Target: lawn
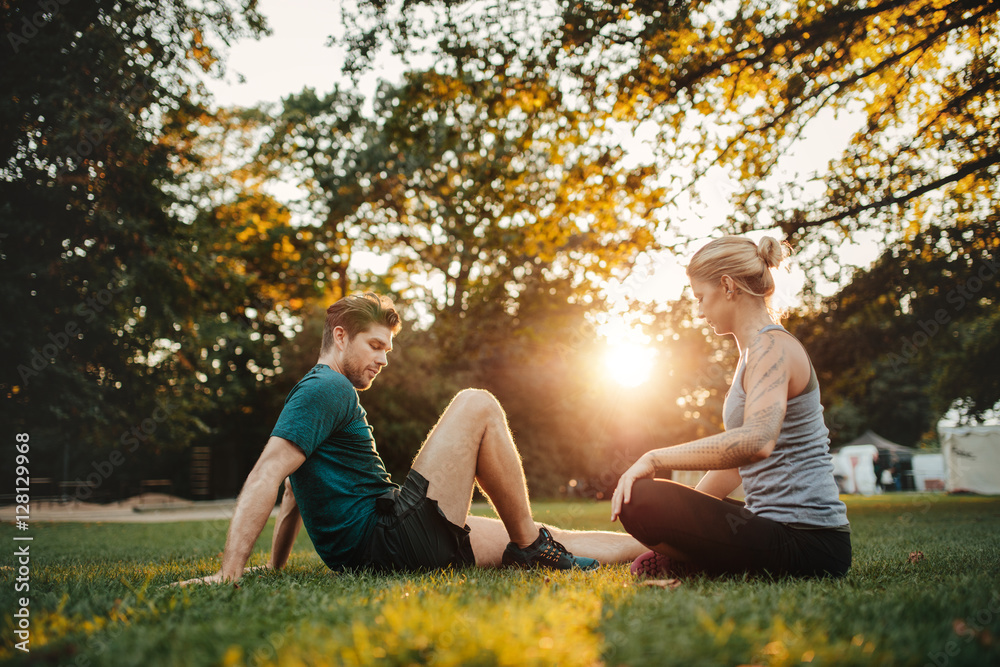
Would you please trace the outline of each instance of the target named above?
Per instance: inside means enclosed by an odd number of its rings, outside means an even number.
[[[687,580],[674,589],[636,585],[624,566],[603,568],[594,574],[463,570],[416,576],[330,575],[302,533],[286,572],[247,576],[241,586],[170,588],[165,583],[217,570],[227,523],[223,521],[164,524],[31,524],[32,542],[16,542],[13,525],[0,526],[9,553],[30,543],[30,592],[17,592],[17,558],[8,559],[1,570],[4,643],[0,657],[6,664],[92,667],[103,665],[513,665],[934,665],[938,667],[1000,665],[1000,498],[900,495],[848,500],[856,556],[850,574],[841,581]],[[573,528],[607,527],[608,504],[537,504],[536,519]],[[30,654],[14,649],[14,615],[23,596],[29,597]],[[261,564],[271,534],[267,529],[253,561]]]

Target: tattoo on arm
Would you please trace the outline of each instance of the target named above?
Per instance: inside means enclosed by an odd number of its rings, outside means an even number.
[[[737,441],[727,447],[723,457],[730,461],[744,461],[769,445],[771,440],[777,438],[785,412],[784,407],[778,402],[768,402],[757,408],[756,405],[770,394],[784,387],[781,398],[786,396],[789,374],[785,349],[777,349],[776,335],[761,335],[756,341],[751,350],[755,359],[754,367],[749,372],[754,384],[746,400],[746,407],[757,409],[745,419],[741,432],[746,434]],[[758,374],[758,370],[764,363],[771,363],[763,372]]]
[[[788,374],[786,370],[782,370],[768,385],[764,386],[762,384],[767,375],[761,379],[761,383],[754,387],[752,395],[748,396],[747,400],[747,404],[751,404],[760,399],[768,393],[782,386],[788,387]],[[783,362],[784,356],[782,356],[782,360],[779,363]],[[769,369],[768,374],[771,374]]]
[[[651,453],[655,469],[659,471],[671,469],[684,470],[705,470],[734,468],[751,462],[756,454],[766,448],[774,438],[773,434],[779,432],[783,411],[779,404],[773,404],[756,411],[742,427],[682,445],[655,451]]]
[[[744,428],[734,431],[735,440],[727,445],[721,455],[724,467],[734,467],[742,465],[770,444],[770,434],[780,431],[780,425],[783,413],[778,405],[771,404],[758,411],[744,424]]]
[[[777,355],[772,354],[775,350],[776,344],[776,337],[772,335],[761,335],[752,343],[748,362],[747,377],[753,379],[754,384],[747,396],[747,406],[751,405],[771,391],[783,384],[787,386],[788,380],[787,356],[784,349],[777,350]],[[770,363],[769,367],[758,376],[758,368],[765,363]]]
[[[755,340],[748,360],[747,377],[753,379],[754,384],[747,398],[746,405],[755,411],[747,415],[741,427],[689,443],[652,452],[653,463],[657,470],[678,469],[726,469],[748,464],[761,452],[770,448],[777,439],[785,412],[785,405],[777,398],[762,405],[756,405],[782,387],[787,387],[789,374],[784,350],[775,350],[777,346],[773,336],[762,335]],[[763,364],[770,364],[761,374],[760,369]],[[781,391],[781,399],[785,399],[786,393]]]
[[[756,337],[751,344],[748,356],[748,364],[747,373],[752,377],[756,372],[757,366],[765,360],[776,345],[775,337],[762,334]]]

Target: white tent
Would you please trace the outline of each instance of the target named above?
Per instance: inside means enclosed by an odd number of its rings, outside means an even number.
[[[943,453],[915,453],[912,458],[912,469],[915,491],[945,491],[946,471]]]
[[[898,468],[903,465],[908,468],[914,452],[911,448],[897,444],[884,438],[868,428],[862,435],[848,443],[844,447],[859,445],[874,445],[877,449],[879,462],[882,468],[892,467],[894,466]]]
[[[946,490],[950,492],[969,492],[987,495],[1000,495],[1000,425],[986,425],[962,427],[939,427],[943,454],[947,472]]]
[[[873,495],[877,490],[877,480],[874,468],[874,462],[879,456],[877,447],[872,444],[860,444],[856,445],[847,445],[838,449],[833,456],[834,472],[843,493]]]

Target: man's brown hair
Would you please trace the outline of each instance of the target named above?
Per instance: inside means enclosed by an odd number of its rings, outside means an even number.
[[[370,292],[360,294],[347,296],[339,300],[328,308],[320,355],[325,354],[333,345],[333,331],[338,326],[344,328],[350,340],[360,333],[374,325],[388,326],[394,336],[402,326],[400,317],[390,298]]]

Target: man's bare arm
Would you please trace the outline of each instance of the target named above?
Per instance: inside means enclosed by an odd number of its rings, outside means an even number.
[[[255,466],[248,477],[240,494],[227,537],[220,574],[223,581],[236,580],[242,576],[244,567],[255,543],[268,519],[281,484],[286,477],[297,469],[305,459],[305,454],[293,443],[282,438],[271,436]]]
[[[247,561],[254,545],[269,517],[282,481],[305,461],[305,453],[290,441],[272,435],[248,477],[238,498],[236,507],[228,532],[220,571],[211,576],[180,582],[182,586],[189,583],[215,583],[238,580],[242,575]]]
[[[301,516],[290,482],[286,480],[284,487],[284,492],[275,525],[273,534],[271,555],[268,565],[270,569],[278,570],[285,566],[299,531],[302,525]]]

